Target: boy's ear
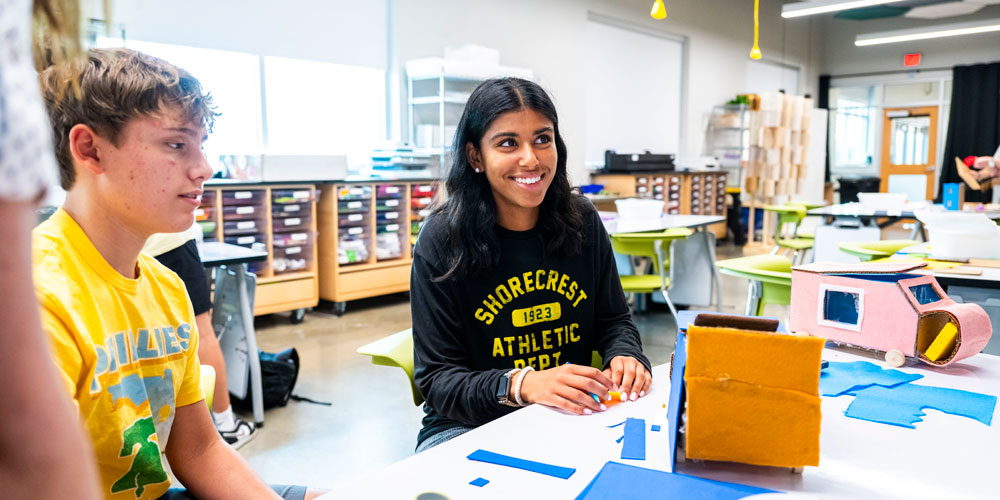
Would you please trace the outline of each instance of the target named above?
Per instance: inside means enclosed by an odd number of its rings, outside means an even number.
[[[104,167],[101,161],[101,155],[99,149],[100,144],[102,140],[92,128],[84,124],[78,124],[73,126],[69,132],[69,151],[75,165],[96,175],[104,172]]]
[[[482,166],[482,160],[480,151],[474,146],[472,142],[466,142],[466,156],[468,160],[471,167],[477,172],[481,172],[483,167]]]

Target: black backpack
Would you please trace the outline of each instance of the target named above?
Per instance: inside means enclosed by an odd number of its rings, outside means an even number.
[[[298,353],[295,348],[290,348],[277,353],[271,353],[259,351],[262,382],[263,408],[268,409],[277,406],[285,406],[291,397],[296,383],[300,365]],[[248,391],[245,399],[232,397],[232,404],[239,408],[248,410],[252,408],[252,391]]]

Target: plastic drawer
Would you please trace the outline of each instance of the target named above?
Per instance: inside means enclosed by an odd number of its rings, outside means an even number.
[[[432,210],[425,208],[423,209],[414,209],[411,216],[415,219],[423,219],[432,214]]]
[[[299,246],[313,242],[312,233],[307,231],[299,231],[301,232],[281,233],[275,233],[273,239],[273,245],[275,248],[279,248],[291,246]]]
[[[350,214],[342,214],[338,216],[338,225],[341,227],[366,226],[369,224],[369,217],[367,213],[352,213]]]
[[[218,240],[214,235],[214,233],[210,235],[206,234],[203,238],[203,242],[218,242]]]
[[[377,212],[376,217],[376,222],[380,223],[399,222],[403,220],[405,212],[401,211],[383,211],[381,212]]]
[[[219,224],[215,221],[202,220],[204,221],[196,221],[205,236],[214,234]]]
[[[338,236],[340,241],[355,239],[367,239],[369,235],[369,231],[367,227],[346,227],[338,229]]]
[[[346,201],[342,201],[338,202],[338,214],[357,213],[365,213],[369,212],[370,205],[370,201],[364,200],[350,200]]]
[[[367,262],[369,257],[370,240],[369,240],[366,229],[360,228],[348,228],[340,230],[339,238],[337,247],[338,257],[338,263],[341,265],[347,265]]]
[[[433,184],[419,184],[411,186],[411,197],[432,197],[436,194],[437,190],[437,185]]]
[[[398,210],[402,204],[403,200],[396,198],[387,198],[383,199],[378,199],[376,203],[376,211],[393,210]]]
[[[372,187],[369,185],[359,185],[357,186],[340,186],[337,191],[338,200],[367,200],[372,198]]]
[[[315,197],[311,189],[283,189],[279,190],[272,190],[272,204],[289,204],[304,203],[313,201]]]
[[[310,229],[311,223],[311,216],[295,216],[293,217],[277,217],[272,219],[272,230],[275,232],[295,232]]]
[[[380,261],[399,258],[403,255],[403,236],[396,232],[387,232],[376,235],[376,246],[375,250],[376,254],[376,259]]]
[[[264,190],[223,190],[222,195],[223,205],[264,205],[265,192]]]
[[[266,226],[263,222],[255,220],[249,220],[245,221],[227,221],[223,223],[223,232],[225,236],[234,235],[240,235],[256,233],[266,229]]]
[[[399,233],[402,226],[400,223],[385,223],[383,224],[378,224],[376,227],[376,234],[391,233]]]
[[[223,206],[223,221],[240,220],[245,220],[262,219],[265,214],[264,211],[264,207],[252,205],[242,205],[238,206]]]
[[[425,208],[430,206],[433,203],[434,199],[433,197],[415,197],[411,199],[411,207],[415,209]]]
[[[273,253],[272,268],[275,274],[304,271],[311,267],[313,254],[311,243],[310,244],[284,247],[276,247]]]
[[[272,215],[276,217],[285,216],[295,216],[299,215],[310,214],[312,206],[311,204],[303,203],[294,203],[290,204],[272,204]]]
[[[195,209],[194,214],[196,221],[206,221],[215,220],[216,213],[216,209],[211,206],[202,206]]]
[[[242,246],[250,248],[255,244],[261,244],[266,245],[266,235],[259,233],[255,234],[251,234],[238,236],[227,236],[224,238],[224,242],[230,244]]]
[[[376,189],[376,198],[399,198],[405,195],[404,187],[399,185],[378,185]]]
[[[202,196],[201,201],[201,206],[206,207],[214,207],[217,195],[217,191],[213,189],[205,189]]]

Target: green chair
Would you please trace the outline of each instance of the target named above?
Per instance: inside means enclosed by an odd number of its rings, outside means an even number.
[[[796,200],[788,201],[784,205],[791,206],[799,206],[804,207],[807,212],[810,210],[823,207],[827,205],[825,202],[821,203]],[[814,239],[814,228],[805,226],[800,222],[796,229],[795,234],[797,238]],[[812,219],[819,219],[821,218],[813,216]],[[810,218],[808,214],[803,220]]]
[[[414,373],[412,329],[406,329],[356,349],[358,353],[372,357],[372,363],[378,365],[399,367],[405,372],[409,380],[414,404],[418,406],[423,402],[424,398],[414,382]]]
[[[770,254],[776,255],[784,251],[791,254],[793,262],[805,262],[805,254],[813,249],[814,242],[812,238],[798,237],[797,232],[801,222],[806,216],[807,209],[801,205],[767,205],[763,207],[766,212],[776,213],[777,217],[777,224],[775,229],[774,238],[776,245]],[[786,232],[787,226],[791,226],[791,230]]]
[[[660,232],[628,233],[622,233],[611,235],[612,248],[617,253],[633,257],[648,258],[652,261],[654,274],[641,274],[636,272],[637,265],[634,259],[630,258],[633,273],[629,275],[621,275],[620,280],[624,292],[642,294],[660,292],[664,298],[672,314],[676,317],[677,312],[668,295],[668,291],[671,285],[670,263],[672,255],[672,248],[671,243],[676,240],[685,239],[694,232],[687,228],[670,228]]]
[[[716,262],[721,273],[749,280],[747,304],[745,315],[762,316],[766,304],[781,305],[790,305],[792,269],[792,262],[788,257],[777,255],[759,255],[724,260]]]
[[[880,241],[854,242],[847,242],[839,243],[838,247],[843,252],[857,257],[863,262],[887,258],[893,255],[898,251],[903,248],[921,243],[921,242],[910,240],[882,240]]]
[[[412,329],[406,329],[358,348],[357,353],[364,355],[371,356],[373,364],[385,366],[393,366],[401,368],[406,374],[409,379],[413,401],[416,406],[422,405],[424,398],[414,382],[413,340],[412,335]],[[592,351],[592,366],[598,369],[603,369],[603,359],[597,351]]]

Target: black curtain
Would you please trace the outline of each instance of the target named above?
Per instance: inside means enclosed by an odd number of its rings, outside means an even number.
[[[944,183],[958,183],[962,182],[957,172],[954,157],[993,155],[1000,144],[1000,61],[989,63],[954,67],[950,115],[937,198],[940,203]],[[965,201],[987,201],[990,197],[990,193],[966,190]]]

